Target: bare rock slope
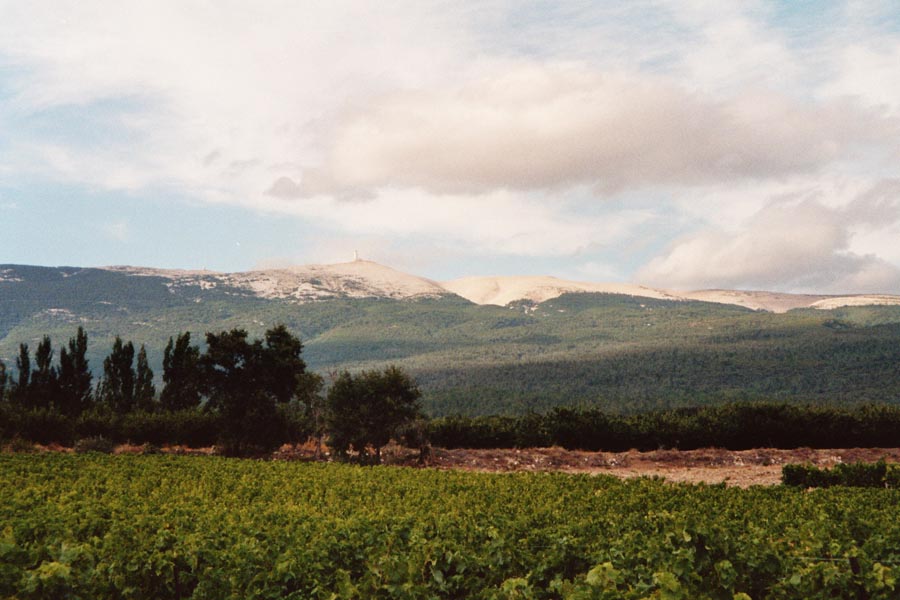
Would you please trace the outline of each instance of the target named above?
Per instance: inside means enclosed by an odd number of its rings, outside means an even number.
[[[600,293],[630,295],[636,297],[681,301],[700,301],[734,305],[779,313],[798,308],[832,309],[845,306],[880,305],[900,305],[900,295],[809,295],[759,291],[725,290],[673,291],[626,283],[596,283],[565,280],[549,276],[515,276],[469,277],[440,282],[402,272],[374,262],[360,259],[350,262],[326,265],[308,265],[234,273],[169,270],[129,267],[109,267],[109,269],[130,274],[163,277],[170,280],[170,288],[197,286],[204,289],[221,287],[264,298],[289,300],[301,303],[340,297],[349,298],[375,297],[397,299],[437,297],[452,294],[460,296],[474,303],[504,306],[513,301],[524,300],[539,303],[567,293]]]
[[[448,291],[435,282],[366,260],[356,260],[351,262],[325,265],[310,265],[232,273],[151,269],[128,267],[109,267],[115,270],[137,275],[160,276],[171,280],[170,287],[198,286],[204,289],[223,287],[237,289],[262,298],[294,300],[300,302],[306,302],[339,297],[353,298],[376,297],[399,299],[447,295]]]

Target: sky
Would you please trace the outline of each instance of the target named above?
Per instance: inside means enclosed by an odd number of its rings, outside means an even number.
[[[648,0],[631,2],[575,1],[189,1],[0,1],[0,263],[89,266],[130,265],[227,271],[351,260],[354,254],[439,281],[467,275],[551,275],[586,281],[626,281],[677,289],[728,288],[827,293],[900,293],[900,7],[894,2]]]

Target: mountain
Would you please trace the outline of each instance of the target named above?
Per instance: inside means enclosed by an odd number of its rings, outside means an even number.
[[[566,293],[601,293],[625,295],[658,299],[682,300],[681,296],[669,292],[631,284],[603,283],[592,283],[569,281],[549,276],[507,276],[505,277],[467,277],[441,283],[443,288],[477,304],[489,304],[503,306],[515,301],[522,300],[538,303],[558,297]]]
[[[325,374],[341,369],[377,368],[393,362],[411,371],[423,387],[425,406],[431,414],[518,414],[565,405],[587,405],[622,412],[713,403],[726,399],[760,399],[823,403],[900,402],[900,308],[897,296],[814,296],[723,290],[676,292],[623,284],[592,284],[545,277],[468,278],[440,283],[363,260],[349,263],[232,273],[118,267],[104,268],[0,266],[0,359],[12,368],[19,342],[35,347],[43,335],[50,335],[57,349],[81,325],[88,331],[90,364],[98,370],[116,335],[144,345],[159,379],[163,349],[169,337],[188,330],[200,344],[206,332],[243,327],[254,337],[281,322],[302,336],[308,366]]]
[[[167,286],[174,292],[180,289],[200,288],[206,290],[222,287],[231,290],[240,290],[247,294],[268,299],[279,299],[300,302],[310,302],[339,297],[348,298],[378,297],[382,298],[403,299],[440,296],[449,293],[437,283],[427,279],[404,273],[371,261],[357,260],[352,262],[326,265],[310,265],[235,273],[218,273],[207,271],[188,271],[153,269],[130,267],[109,267],[108,270],[134,276],[148,276],[169,279]]]
[[[762,310],[779,313],[798,308],[815,308],[830,309],[846,306],[887,305],[900,305],[900,296],[888,295],[817,295],[795,294],[761,291],[722,290],[679,291],[659,289],[627,283],[594,283],[565,280],[549,276],[507,276],[503,277],[466,277],[440,283],[445,289],[478,304],[490,304],[504,306],[511,302],[523,300],[539,303],[555,298],[567,293],[599,293],[625,295],[637,297],[686,301],[698,301],[741,306],[755,310]]]
[[[433,298],[453,294],[480,305],[486,304],[504,306],[517,301],[540,303],[568,293],[598,293],[657,299],[719,303],[780,313],[799,308],[816,308],[831,309],[843,306],[900,305],[900,295],[806,295],[763,291],[717,290],[679,291],[659,289],[628,283],[597,283],[566,280],[550,276],[531,276],[467,277],[441,282],[405,273],[371,261],[357,259],[351,262],[326,265],[310,265],[232,273],[205,271],[171,270],[125,266],[117,266],[98,269],[59,268],[56,275],[63,278],[91,276],[100,271],[132,277],[143,277],[161,281],[170,294],[185,296],[204,292],[206,296],[220,292],[225,295],[284,300],[299,303],[313,302],[337,298],[383,298],[396,299]],[[31,281],[37,267],[0,265],[0,284]],[[43,276],[53,278],[47,271]]]

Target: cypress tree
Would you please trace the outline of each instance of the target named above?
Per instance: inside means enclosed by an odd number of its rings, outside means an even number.
[[[153,378],[154,374],[149,366],[145,347],[142,344],[137,356],[136,374],[134,388],[134,403],[136,408],[140,410],[152,411],[154,407],[156,389],[153,383]]]
[[[59,386],[60,390],[58,403],[60,411],[64,414],[71,416],[77,416],[86,410],[91,404],[92,376],[86,356],[87,348],[87,336],[83,328],[79,327],[75,337],[70,339],[68,343],[68,349],[62,346],[60,353]]]
[[[163,364],[163,377],[164,385],[160,399],[161,406],[166,410],[173,411],[196,408],[200,403],[201,396],[200,387],[200,367],[199,362],[200,354],[199,347],[190,345],[191,337],[189,331],[178,335],[176,340],[170,338],[164,351]]]
[[[2,402],[5,398],[6,387],[8,378],[5,363],[0,359],[0,402]]]
[[[16,360],[16,365],[18,376],[11,389],[11,400],[18,405],[24,407],[30,404],[29,400],[31,377],[31,361],[29,348],[27,344],[22,343],[19,347],[19,354]]]
[[[49,336],[44,336],[35,353],[35,369],[31,374],[30,386],[31,390],[31,404],[36,407],[47,409],[51,407],[56,399],[58,382],[56,369],[52,366],[53,356],[52,342]]]
[[[127,413],[134,409],[134,391],[135,373],[133,368],[134,354],[134,347],[131,341],[123,345],[121,338],[116,336],[111,352],[104,361],[104,374],[98,386],[98,395],[101,401],[114,411],[120,413]]]

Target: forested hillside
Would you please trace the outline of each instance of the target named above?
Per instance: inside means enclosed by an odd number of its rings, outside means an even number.
[[[611,412],[632,412],[741,399],[840,404],[900,401],[900,307],[874,306],[824,310],[803,309],[777,314],[712,303],[659,300],[606,294],[569,294],[538,304],[522,302],[503,307],[474,304],[455,295],[419,299],[335,298],[308,303],[261,298],[234,287],[194,285],[174,286],[166,278],[95,269],[54,269],[35,267],[5,267],[0,282],[0,358],[14,371],[16,349],[22,341],[34,347],[47,334],[59,346],[82,324],[91,340],[88,355],[92,368],[99,369],[116,335],[146,346],[151,365],[159,375],[163,349],[170,336],[188,330],[200,341],[205,332],[243,327],[253,336],[280,322],[303,337],[305,359],[311,368],[325,374],[336,369],[378,368],[394,362],[415,375],[422,387],[424,408],[431,414],[520,414],[562,406],[598,407]]]

